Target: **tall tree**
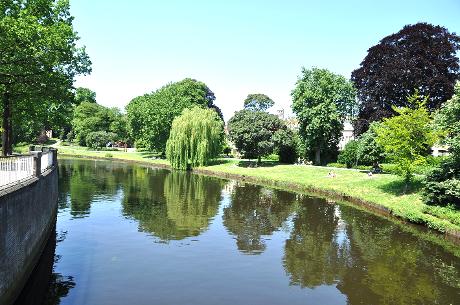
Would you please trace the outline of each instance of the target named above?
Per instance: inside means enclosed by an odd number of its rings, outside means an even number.
[[[60,103],[64,103],[70,101],[72,97],[71,89],[75,75],[90,72],[90,62],[84,48],[75,47],[78,37],[72,26],[73,19],[69,11],[69,2],[65,0],[44,0],[40,1],[25,0],[3,1],[0,5],[0,53],[2,57],[0,63],[0,94],[2,101],[3,118],[2,123],[2,155],[12,154],[13,130],[13,119],[17,114],[17,108],[26,108],[33,113],[36,107],[46,107],[45,101],[50,100]]]
[[[181,81],[169,84],[152,93],[134,98],[126,107],[128,122],[130,131],[138,146],[142,146],[148,149],[160,152],[165,152],[166,145],[174,118],[180,115],[185,108],[189,108],[196,105],[215,109],[218,114],[222,118],[220,110],[214,103],[215,99],[214,93],[202,82],[188,78]]]
[[[258,93],[259,94],[249,94],[245,100],[244,101],[244,109],[258,111],[265,111],[274,105],[274,101],[270,98],[267,95]]]
[[[392,106],[401,107],[408,106],[406,97],[412,95],[416,88],[422,96],[428,97],[426,106],[429,111],[436,109],[444,102],[452,96],[455,82],[460,76],[459,60],[455,53],[460,49],[460,37],[454,33],[450,33],[446,28],[425,23],[418,23],[414,25],[408,25],[398,32],[384,38],[376,45],[370,48],[367,55],[362,62],[359,68],[352,72],[352,79],[357,89],[360,102],[358,118],[354,125],[356,134],[359,135],[367,130],[370,123],[396,114]]]
[[[355,100],[355,90],[352,84],[342,76],[333,73],[325,69],[317,69],[319,68],[308,69],[302,68],[302,72],[298,79],[295,89],[291,93],[293,100],[292,108],[298,119],[300,124],[299,132],[309,151],[309,155],[314,154],[316,164],[321,164],[321,154],[325,152],[335,152],[341,136],[345,119],[353,115],[356,103]]]
[[[175,118],[172,124],[172,128],[166,146],[166,155],[169,160],[173,168],[185,170],[194,167],[207,165],[212,160],[218,156],[221,150],[224,136],[223,123],[220,119],[216,111],[212,109],[206,109],[196,106],[191,109],[184,109],[181,115]]]

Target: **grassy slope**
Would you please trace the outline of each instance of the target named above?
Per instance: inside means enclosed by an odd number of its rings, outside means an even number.
[[[201,168],[215,172],[249,176],[262,179],[268,179],[286,183],[292,183],[307,187],[311,187],[341,193],[388,208],[395,215],[412,222],[425,224],[429,227],[442,232],[447,230],[460,232],[460,211],[442,207],[431,207],[424,204],[421,197],[422,176],[416,177],[416,181],[411,185],[408,191],[404,193],[404,185],[399,177],[392,175],[375,175],[369,178],[366,173],[353,170],[324,168],[320,167],[287,165],[265,162],[265,166],[254,168],[238,166],[239,160],[227,160],[223,162]],[[79,156],[99,157],[103,158],[110,154],[116,159],[147,162],[147,163],[167,165],[167,160],[151,159],[151,154],[143,152],[103,151],[92,151],[82,147],[74,146],[57,146],[60,154]],[[332,170],[336,171],[337,178],[328,178],[327,174]]]

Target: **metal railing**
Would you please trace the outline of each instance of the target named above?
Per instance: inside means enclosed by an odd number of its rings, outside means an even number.
[[[43,148],[38,152],[32,147],[29,155],[17,155],[4,157],[0,157],[0,189],[19,184],[24,181],[33,178],[39,178],[46,170],[50,169],[57,164],[57,152],[55,149]]]

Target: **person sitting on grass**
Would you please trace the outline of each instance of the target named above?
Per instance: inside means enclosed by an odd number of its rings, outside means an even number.
[[[330,178],[335,178],[336,176],[335,172],[331,171],[332,172],[329,172],[327,177]]]

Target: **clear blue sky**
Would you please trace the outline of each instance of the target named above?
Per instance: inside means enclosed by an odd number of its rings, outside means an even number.
[[[205,82],[217,97],[216,104],[222,109],[227,120],[239,109],[248,93],[265,93],[275,101],[277,107],[290,108],[291,100],[290,95],[302,66],[326,68],[349,78],[352,71],[357,68],[371,46],[377,44],[380,39],[399,30],[405,25],[422,21],[444,26],[452,32],[460,33],[460,0],[439,0],[331,1],[267,1],[133,0],[71,0],[71,11],[75,19],[74,25],[81,38],[80,43],[85,45],[93,63],[93,73],[89,76],[79,77],[75,86],[84,86],[96,91],[99,104],[123,108],[132,98],[154,90],[169,82],[189,77]]]

